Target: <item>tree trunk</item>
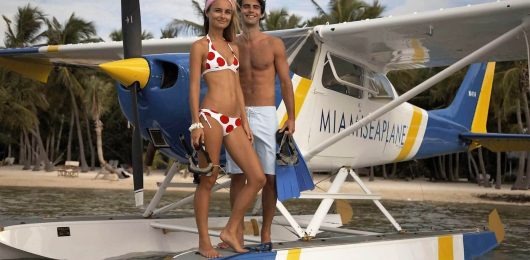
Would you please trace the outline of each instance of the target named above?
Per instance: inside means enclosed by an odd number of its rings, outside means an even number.
[[[104,156],[103,150],[102,139],[103,124],[99,119],[99,115],[95,116],[97,119],[95,123],[96,141],[96,146],[98,158],[101,168],[113,173],[117,173],[117,171],[105,161]]]
[[[453,160],[453,154],[450,154],[447,156],[448,160],[448,167],[447,165],[448,171],[448,179],[451,183],[452,182],[454,181],[454,177]]]
[[[447,180],[447,176],[445,168],[445,159],[443,155],[439,155],[441,156],[438,156],[438,163],[440,171],[440,173],[442,180],[446,181]]]
[[[392,165],[392,170],[390,178],[394,178],[396,177],[397,167],[397,163],[394,162]]]
[[[24,164],[26,159],[25,158],[25,144],[23,136],[23,132],[21,131],[19,135],[19,164],[23,165]]]
[[[60,143],[62,138],[62,134],[64,122],[64,115],[61,115],[61,121],[59,131],[57,135],[57,139],[55,147],[55,154],[59,155],[60,147]]]
[[[528,131],[530,131],[530,110],[528,107],[528,82],[527,78],[528,74],[528,70],[526,67],[523,71],[522,75],[524,75],[523,80],[521,81],[523,93],[521,96],[523,97],[523,108],[524,116],[526,123],[526,130],[525,134],[528,134]],[[530,153],[526,151],[526,179],[522,185],[522,189],[524,190],[528,190],[528,186],[530,185]]]
[[[460,165],[459,167],[460,159],[460,154],[459,152],[455,154],[455,162],[454,177],[457,182],[458,182],[460,178],[459,169]]]
[[[53,131],[49,131],[52,133],[49,133],[46,139],[46,143],[45,150],[49,156],[50,153],[50,143],[52,136],[51,138],[50,134],[53,135]]]
[[[84,118],[87,135],[89,149],[90,151],[90,170],[93,171],[95,170],[95,151],[94,146],[92,140],[91,134],[91,130],[89,122],[87,113],[85,111],[83,119]]]
[[[495,189],[501,189],[502,185],[501,175],[502,173],[502,159],[501,152],[496,152],[496,170],[495,185]],[[498,133],[502,133],[502,121],[500,116],[498,116],[497,119],[497,123]]]
[[[491,187],[491,185],[489,181],[489,178],[487,178],[487,174],[483,157],[482,148],[483,147],[479,147],[478,150],[479,162],[480,168],[482,175],[481,180],[482,178],[482,183],[484,187]]]
[[[480,187],[480,172],[477,164],[471,152],[469,150],[468,152],[468,159],[469,159],[471,163],[472,169],[470,169],[470,173]],[[475,174],[473,173],[474,171],[475,173]]]
[[[526,152],[526,178],[523,189],[528,190],[528,189],[530,185],[530,153],[528,152]]]
[[[50,146],[48,151],[49,155],[51,161],[54,161],[55,157],[55,132],[53,128],[51,131],[51,135]]]
[[[74,113],[72,110],[71,114],[70,125],[68,138],[67,147],[67,152],[66,161],[71,161],[71,157],[72,141],[73,136],[74,120]]]
[[[31,164],[34,165],[36,164],[36,162],[38,155],[37,156],[38,149],[36,149],[35,140],[35,138],[32,134],[31,136],[31,142],[32,162]]]
[[[74,114],[78,140],[79,148],[79,155],[81,167],[80,166],[80,171],[83,172],[88,172],[89,170],[86,160],[84,149],[84,142],[83,142],[81,126],[79,116],[79,111],[75,97],[71,89],[72,88],[68,88],[70,95],[72,103],[72,107]]]
[[[518,169],[517,173],[516,180],[512,186],[512,190],[522,189],[522,180],[524,175],[525,161],[525,157],[526,157],[524,152],[520,152],[522,153],[519,153],[519,160]],[[516,118],[520,133],[524,133],[523,127],[521,111],[520,104],[519,100],[516,100],[517,109],[516,112]]]
[[[26,130],[23,130],[24,140],[25,138],[24,145],[25,143],[26,161],[25,159],[23,170],[29,170],[31,167],[31,156],[32,158],[30,143],[28,135]]]
[[[39,153],[39,159],[37,160],[36,167],[38,166],[39,170],[40,168],[40,163],[44,161],[45,171],[49,172],[54,170],[52,165],[48,157],[48,155],[45,149],[44,144],[41,137],[39,127],[37,124],[34,129],[29,129],[32,134],[36,139],[38,147]]]

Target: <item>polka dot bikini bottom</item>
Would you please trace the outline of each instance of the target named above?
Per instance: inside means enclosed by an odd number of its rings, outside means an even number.
[[[241,119],[239,118],[230,117],[217,112],[206,108],[203,108],[199,110],[200,114],[199,115],[203,117],[208,124],[211,129],[211,125],[207,117],[210,117],[214,119],[219,122],[223,129],[223,136],[226,136],[236,128],[241,125]]]

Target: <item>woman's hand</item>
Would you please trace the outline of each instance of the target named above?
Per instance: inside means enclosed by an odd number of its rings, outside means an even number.
[[[243,123],[242,126],[247,136],[248,140],[252,143],[253,143],[253,135],[251,130],[248,124],[248,121],[247,123]]]
[[[193,129],[191,133],[191,141],[192,147],[196,150],[198,150],[200,146],[200,144],[204,143],[204,132],[202,128],[195,128],[197,129]]]

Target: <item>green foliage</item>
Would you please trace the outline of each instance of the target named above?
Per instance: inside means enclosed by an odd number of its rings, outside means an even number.
[[[300,27],[300,23],[302,19],[301,17],[294,14],[289,14],[287,9],[283,8],[279,10],[271,10],[265,19],[265,29],[269,31],[285,29],[289,29],[293,28]]]
[[[313,26],[327,23],[331,24],[377,18],[383,13],[385,8],[380,4],[378,0],[375,0],[371,6],[363,1],[357,0],[330,0],[328,4],[328,11],[324,10],[315,0],[311,0],[319,15],[308,20],[307,23],[309,26]]]

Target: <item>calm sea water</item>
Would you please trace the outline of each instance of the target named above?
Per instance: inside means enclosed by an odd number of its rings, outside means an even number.
[[[530,206],[514,206],[508,205],[417,202],[383,201],[383,204],[406,231],[422,231],[479,228],[487,225],[487,216],[492,209],[497,208],[505,225],[506,233],[505,241],[496,249],[480,259],[530,259]],[[34,218],[68,216],[134,215],[143,213],[134,206],[132,191],[114,190],[43,188],[24,188],[0,187],[0,220],[11,220],[19,218]],[[359,202],[355,201],[351,203],[354,211],[354,217],[347,226],[351,228],[381,232],[394,232],[393,227],[372,202]],[[285,204],[293,214],[311,214],[318,206],[318,201],[308,200],[292,201]],[[228,215],[229,204],[226,193],[218,193],[213,196],[211,208],[212,215]],[[170,203],[190,194],[181,192],[168,192],[165,196],[162,205]],[[186,217],[194,216],[191,204],[182,208],[174,210],[170,214]],[[155,193],[147,191],[146,199],[152,197]],[[153,259],[164,259],[162,257]]]

